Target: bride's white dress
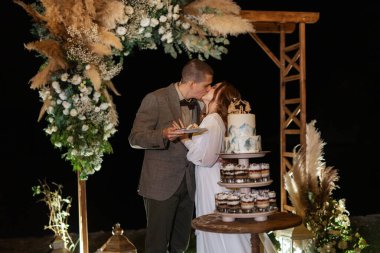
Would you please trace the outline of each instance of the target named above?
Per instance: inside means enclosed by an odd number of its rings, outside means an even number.
[[[196,165],[195,169],[196,189],[195,204],[197,217],[203,215],[215,212],[215,194],[227,190],[226,188],[222,187],[217,184],[220,180],[220,166],[218,153],[223,150],[225,132],[226,130],[222,119],[217,113],[213,113],[206,116],[202,121],[199,127],[208,129],[209,130],[198,135],[196,134],[189,140],[184,143],[188,150],[187,158]],[[250,234],[230,234],[206,232],[198,230],[195,232],[197,253],[247,253],[251,252],[250,239]]]

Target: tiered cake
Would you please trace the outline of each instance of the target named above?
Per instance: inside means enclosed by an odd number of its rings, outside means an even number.
[[[241,100],[236,99],[232,101],[228,109],[227,128],[227,137],[225,137],[225,153],[255,153],[261,151],[261,139],[260,135],[256,135],[256,129],[255,114],[250,113],[251,109],[249,102]]]
[[[228,109],[227,126],[227,137],[225,137],[225,147],[224,152],[220,154],[220,158],[227,159],[221,163],[220,174],[220,181],[218,184],[227,188],[227,191],[222,192],[215,194],[215,202],[216,212],[222,215],[222,220],[228,222],[232,221],[236,218],[253,218],[257,221],[263,221],[267,219],[267,216],[277,211],[276,200],[276,193],[266,188],[262,188],[271,184],[273,180],[270,177],[270,167],[269,163],[263,162],[250,162],[249,159],[263,157],[268,151],[261,151],[261,139],[259,135],[256,135],[256,128],[255,115],[250,113],[251,109],[250,105],[247,101],[236,99],[231,102]],[[238,164],[233,160],[228,159],[238,159]]]

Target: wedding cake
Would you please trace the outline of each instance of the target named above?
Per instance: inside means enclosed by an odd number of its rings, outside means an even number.
[[[235,99],[236,100],[232,101],[228,109],[227,124],[227,137],[225,137],[225,153],[256,153],[261,151],[261,136],[256,134],[256,129],[255,114],[250,113],[251,109],[249,102],[247,101]]]

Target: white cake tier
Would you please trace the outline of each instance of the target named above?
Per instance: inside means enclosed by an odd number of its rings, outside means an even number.
[[[228,114],[228,130],[227,137],[225,137],[225,153],[255,153],[261,151],[261,136],[256,135],[256,131],[255,114]]]

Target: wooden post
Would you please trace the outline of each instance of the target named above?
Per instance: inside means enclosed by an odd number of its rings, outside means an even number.
[[[86,201],[86,181],[80,179],[80,174],[78,171],[77,175],[78,185],[78,198],[79,220],[79,240],[80,238],[79,247],[80,253],[89,253],[88,236],[87,214]]]

